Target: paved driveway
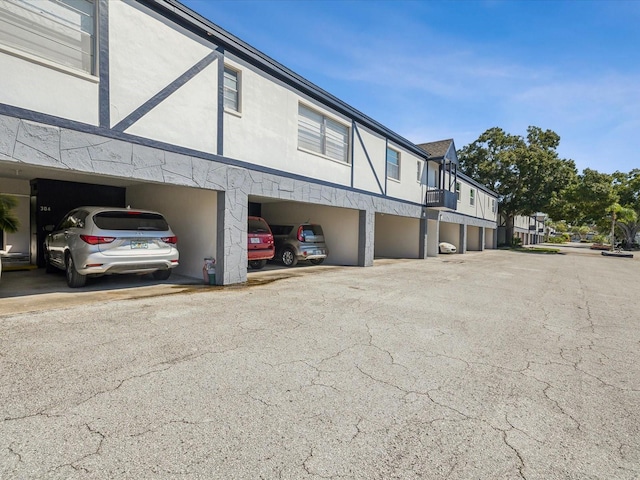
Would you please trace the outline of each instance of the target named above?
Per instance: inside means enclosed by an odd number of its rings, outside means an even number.
[[[448,256],[422,261],[378,261],[372,268],[322,268],[297,272],[290,279],[277,272],[252,275],[252,287],[189,289],[175,295],[101,301],[41,312],[0,315],[0,478],[265,479],[349,478],[358,479],[636,479],[640,477],[640,260],[612,259],[577,250],[564,255],[548,256],[499,251]]]

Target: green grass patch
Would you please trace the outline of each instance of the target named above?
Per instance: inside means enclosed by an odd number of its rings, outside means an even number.
[[[529,253],[544,254],[557,254],[561,251],[555,248],[541,247],[515,247],[511,249],[519,252]]]

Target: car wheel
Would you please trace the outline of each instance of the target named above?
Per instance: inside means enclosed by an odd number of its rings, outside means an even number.
[[[167,280],[170,276],[172,271],[171,269],[167,269],[165,270],[157,270],[152,273],[154,279],[159,280]]]
[[[265,264],[266,266],[267,260],[265,259],[261,259],[263,260],[252,260],[247,263],[250,267],[250,268],[258,270],[264,268]]]
[[[326,258],[319,258],[315,259],[310,259],[310,262],[315,265],[319,265],[323,263],[325,259]]]
[[[70,288],[74,288],[83,287],[86,283],[87,277],[78,273],[76,269],[75,264],[70,254],[68,253],[66,263],[66,275],[67,283]]]
[[[289,248],[285,248],[287,249],[284,249],[281,255],[281,259],[283,264],[288,267],[292,267],[296,265],[297,263],[297,258],[294,251]]]

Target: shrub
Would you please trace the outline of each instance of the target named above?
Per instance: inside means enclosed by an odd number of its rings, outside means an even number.
[[[513,237],[512,241],[512,245],[518,247],[516,246],[520,246],[522,243],[522,239],[518,237]]]
[[[566,242],[566,240],[564,236],[552,236],[548,238],[548,243],[557,244],[561,244]]]

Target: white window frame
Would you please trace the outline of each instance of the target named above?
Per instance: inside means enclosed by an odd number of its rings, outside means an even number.
[[[97,0],[77,0],[73,2],[65,0],[1,0],[0,5],[0,46],[3,51],[57,69],[80,75],[97,76],[97,62]]]
[[[417,183],[421,183],[422,177],[422,162],[419,160],[417,160],[417,179],[416,177]]]
[[[470,196],[469,198],[470,206],[474,206],[475,204],[475,190],[476,189],[472,188],[470,190]]]
[[[238,70],[225,64],[224,69],[224,110],[228,112],[241,113],[241,72]],[[235,89],[230,85],[228,85],[227,79],[235,80]]]
[[[390,147],[387,147],[386,156],[387,174],[387,178],[396,181],[400,181],[401,175],[401,153],[400,151]],[[390,152],[394,152],[397,163],[389,162],[390,158],[389,156]]]
[[[461,200],[461,182],[456,182],[455,188],[456,190],[457,202],[460,202]]]
[[[298,149],[303,151],[321,156],[345,164],[350,164],[350,131],[349,127],[300,102],[298,108]]]

